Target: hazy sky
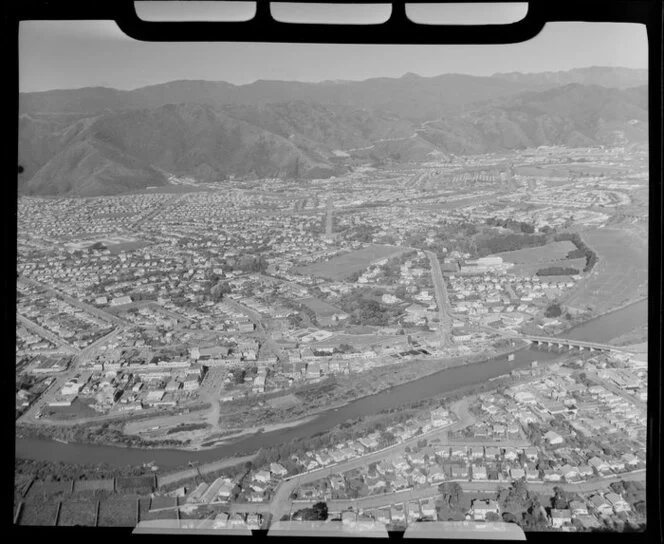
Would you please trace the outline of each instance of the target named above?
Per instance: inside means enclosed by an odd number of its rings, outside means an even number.
[[[522,44],[504,45],[460,45],[456,46],[402,45],[395,46],[302,44],[214,43],[148,43],[130,39],[111,21],[28,21],[21,23],[19,34],[19,90],[23,92],[95,86],[129,89],[179,79],[222,80],[237,84],[249,83],[259,79],[314,81],[343,79],[358,80],[374,77],[399,77],[409,71],[426,77],[450,72],[480,75],[512,71],[531,72],[554,71],[590,66],[620,66],[647,69],[647,38],[643,25],[606,23],[550,23],[535,38]]]

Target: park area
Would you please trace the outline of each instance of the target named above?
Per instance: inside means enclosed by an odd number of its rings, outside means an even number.
[[[567,259],[566,256],[577,247],[570,241],[554,242],[541,246],[494,254],[493,256],[498,256],[502,258],[504,262],[513,263],[513,267],[509,269],[509,273],[525,276],[532,276],[536,274],[538,270],[551,267],[572,268],[580,272],[584,269],[586,262],[585,258]]]
[[[371,245],[366,248],[334,257],[327,261],[312,264],[300,267],[296,270],[299,274],[320,277],[335,281],[340,281],[345,279],[355,273],[361,272],[374,262],[389,257],[402,253],[407,250],[398,247],[382,245]]]
[[[630,231],[617,229],[596,229],[582,233],[583,241],[599,255],[599,261],[588,278],[579,283],[564,303],[567,306],[584,310],[590,307],[594,313],[602,313],[647,295],[648,261],[648,239]]]

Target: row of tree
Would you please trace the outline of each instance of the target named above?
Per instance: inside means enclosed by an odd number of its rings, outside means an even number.
[[[536,276],[545,276],[568,275],[574,275],[579,274],[579,270],[571,267],[553,266],[540,269],[536,272]]]
[[[591,248],[586,245],[577,233],[561,233],[554,236],[554,241],[571,241],[576,247],[576,249],[571,251],[567,254],[567,258],[579,258],[583,257],[586,259],[586,263],[583,272],[589,272],[595,265],[598,261],[598,256]]]
[[[535,232],[535,228],[532,224],[525,222],[520,221],[516,221],[512,219],[499,219],[494,217],[488,219],[485,221],[487,225],[492,226],[504,228],[512,230],[516,232],[527,234],[532,234]]]

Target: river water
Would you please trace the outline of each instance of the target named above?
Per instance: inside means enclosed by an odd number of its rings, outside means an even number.
[[[505,374],[514,369],[526,367],[533,361],[547,362],[559,357],[558,353],[526,348],[516,352],[514,361],[508,361],[506,355],[470,365],[449,368],[417,380],[394,387],[371,396],[358,399],[341,408],[321,413],[314,419],[299,426],[266,433],[259,433],[209,450],[194,452],[170,449],[146,449],[84,444],[65,444],[49,440],[33,439],[16,439],[16,456],[22,458],[85,464],[107,463],[114,466],[137,465],[152,461],[162,468],[180,467],[190,461],[205,463],[267,447],[278,445],[327,430],[342,422],[451,392],[461,388],[485,382],[492,378]],[[566,338],[604,343],[647,323],[647,301],[645,300],[587,322],[559,335]]]

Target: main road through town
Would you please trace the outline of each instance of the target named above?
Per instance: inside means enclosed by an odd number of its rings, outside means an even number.
[[[439,326],[441,337],[445,344],[448,344],[451,336],[452,319],[450,315],[450,303],[440,263],[438,257],[432,251],[424,251],[430,261],[432,278],[438,308],[439,320]]]

